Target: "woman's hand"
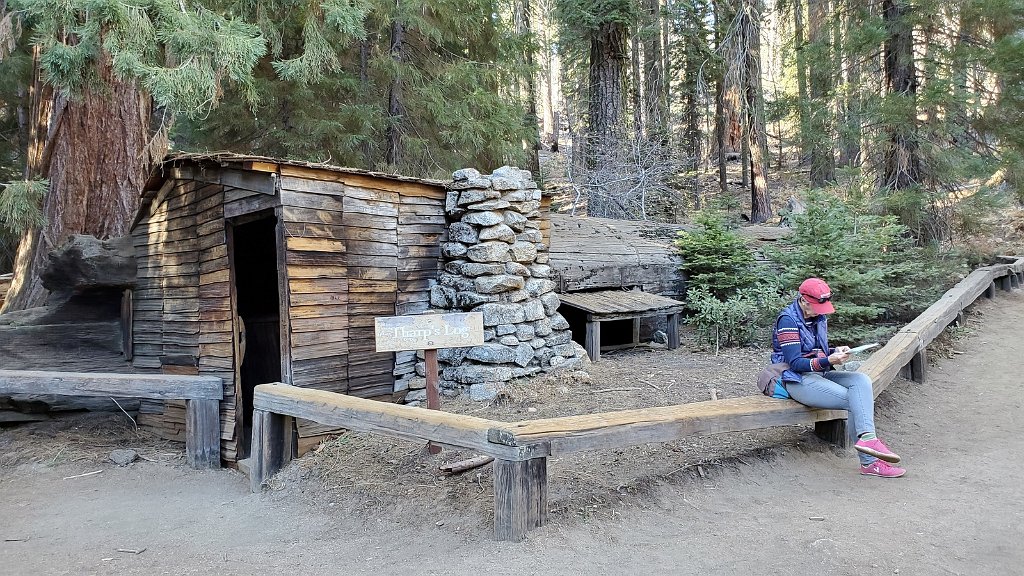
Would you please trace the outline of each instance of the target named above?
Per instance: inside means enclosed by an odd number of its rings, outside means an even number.
[[[849,346],[839,346],[835,348],[835,352],[840,353],[844,353],[849,354],[849,353],[851,349]]]
[[[847,349],[847,351],[841,352],[839,348],[832,354],[827,357],[831,365],[836,366],[841,365],[849,360],[850,353],[848,353],[849,347],[841,347]]]

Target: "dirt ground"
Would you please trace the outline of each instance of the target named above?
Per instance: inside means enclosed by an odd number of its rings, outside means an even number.
[[[1024,443],[1019,415],[1024,399],[1017,374],[1008,360],[1024,354],[1024,292],[981,303],[958,338],[946,343],[923,386],[898,380],[878,399],[878,432],[904,456],[909,475],[896,481],[858,476],[853,452],[838,453],[799,427],[726,435],[555,459],[550,463],[551,521],[519,544],[493,542],[490,532],[490,466],[456,477],[439,476],[436,464],[466,456],[450,450],[432,459],[417,445],[362,435],[346,436],[295,462],[262,494],[250,495],[246,477],[234,470],[199,472],[185,468],[178,447],[139,436],[125,417],[88,415],[23,426],[0,433],[0,574],[243,574],[280,572],[336,574],[581,574],[925,574],[1003,575],[1024,573],[1024,505]],[[751,393],[744,376],[763,362],[763,351],[731,351],[716,359],[684,348],[675,352],[639,351],[611,355],[590,370],[593,376],[549,383],[539,390],[513,389],[498,407],[457,406],[515,419],[565,412],[557,400],[586,388],[610,410],[641,400],[669,402],[705,399],[713,386],[724,396]],[[127,468],[104,460],[114,447],[134,447],[144,458]]]

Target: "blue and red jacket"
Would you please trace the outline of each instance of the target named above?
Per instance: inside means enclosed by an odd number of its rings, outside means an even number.
[[[782,382],[801,382],[803,372],[824,372],[833,369],[827,357],[835,350],[829,347],[827,332],[827,316],[820,315],[808,320],[804,316],[797,298],[778,315],[772,337],[772,353],[771,360],[772,364],[786,362],[791,368],[782,374]]]

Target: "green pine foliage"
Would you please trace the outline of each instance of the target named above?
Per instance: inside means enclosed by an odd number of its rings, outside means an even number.
[[[782,240],[780,248],[769,253],[779,271],[783,287],[795,294],[800,282],[809,277],[821,277],[831,286],[836,313],[830,320],[830,332],[837,343],[856,344],[885,337],[930,305],[945,289],[956,266],[938,258],[932,251],[917,246],[907,227],[894,216],[867,213],[829,194],[817,192],[809,194],[807,211],[791,215],[794,233]]]

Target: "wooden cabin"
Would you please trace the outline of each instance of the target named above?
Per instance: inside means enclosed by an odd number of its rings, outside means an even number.
[[[137,288],[131,296],[132,362],[136,369],[182,374],[208,374],[223,378],[225,399],[221,406],[223,459],[231,462],[247,456],[252,414],[252,389],[257,384],[277,381],[368,398],[392,400],[396,375],[413,371],[414,354],[374,353],[374,317],[419,312],[429,307],[429,287],[438,274],[439,244],[446,232],[443,182],[315,164],[248,156],[185,154],[169,156],[153,174],[144,191],[140,211],[131,229],[139,273]],[[167,438],[180,439],[184,424],[183,404],[144,402],[138,422]],[[299,423],[299,437],[314,436],[321,431],[310,423]]]

